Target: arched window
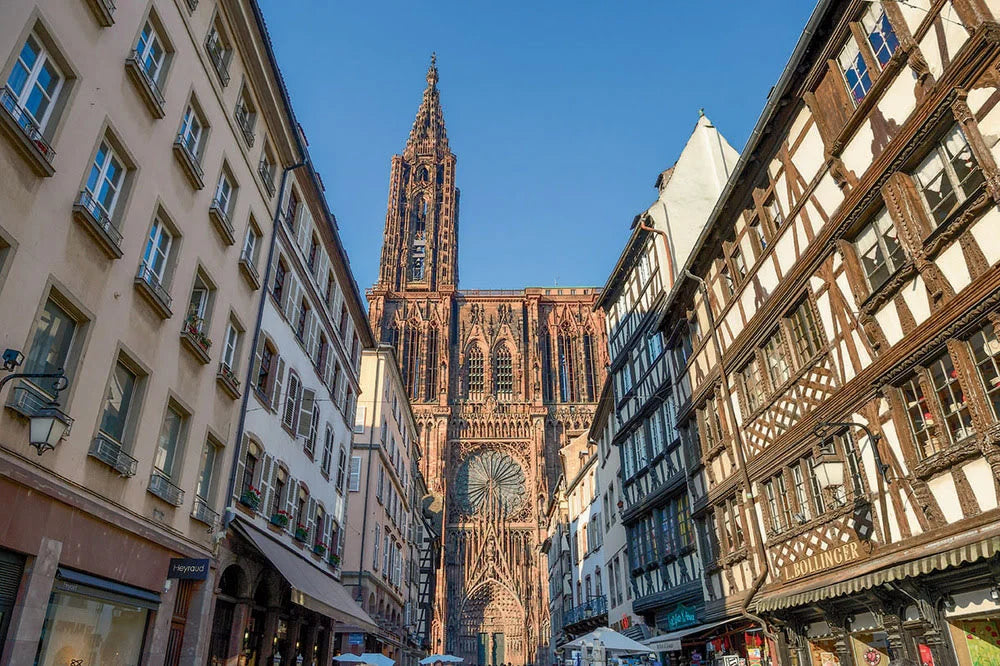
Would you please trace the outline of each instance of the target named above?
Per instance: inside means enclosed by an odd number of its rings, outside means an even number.
[[[551,337],[547,328],[543,327],[540,333],[541,361],[543,400],[545,402],[552,402],[554,398],[552,367]]]
[[[484,361],[482,351],[477,344],[473,343],[468,351],[466,364],[467,368],[467,396],[481,393],[484,388]]]
[[[593,335],[589,330],[584,334],[583,341],[584,364],[586,395],[586,401],[594,401],[596,398],[596,391],[597,381],[596,377],[595,356],[596,351],[594,345]]]
[[[508,397],[512,394],[513,388],[513,381],[512,360],[511,353],[504,342],[500,342],[496,348],[493,368],[495,393],[501,397]]]
[[[603,587],[600,567],[597,567],[594,572],[595,586],[595,597],[603,597]]]
[[[560,395],[561,402],[576,402],[577,396],[573,342],[568,325],[563,324],[558,336],[558,352]]]
[[[589,602],[592,597],[592,579],[590,575],[585,576],[585,589],[586,597],[585,602]]]
[[[413,232],[414,240],[423,240],[426,230],[426,221],[427,205],[426,201],[422,196],[418,196],[414,201],[413,212],[413,224],[412,228]]]
[[[428,329],[427,336],[427,351],[426,355],[427,363],[425,370],[424,400],[433,401],[436,397],[437,393],[438,351],[438,332],[436,326],[432,326]]]
[[[411,323],[405,327],[403,338],[403,345],[401,359],[404,384],[409,395],[415,398],[419,390],[420,340],[420,333],[417,323]]]

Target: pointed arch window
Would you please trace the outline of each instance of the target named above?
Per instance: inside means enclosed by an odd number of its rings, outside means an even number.
[[[586,400],[592,403],[596,398],[596,392],[597,380],[596,375],[594,337],[592,332],[588,330],[584,335],[583,340],[584,367],[585,377]]]
[[[414,202],[413,215],[413,230],[414,240],[423,240],[426,232],[426,226],[427,206],[426,199],[422,196],[418,196]]]
[[[558,334],[558,353],[560,401],[565,402],[575,402],[577,398],[574,351],[572,337],[568,326],[564,324]]]
[[[411,323],[405,327],[403,335],[402,363],[403,378],[408,394],[412,397],[416,397],[419,388],[420,342],[420,332],[417,324]]]
[[[551,337],[547,328],[542,328],[540,336],[542,381],[543,399],[544,402],[552,402],[554,399],[554,393],[552,367],[552,358]]]
[[[425,375],[424,398],[428,401],[434,400],[437,394],[437,377],[438,355],[438,332],[436,326],[432,326],[428,329],[427,336],[427,351],[426,355],[427,363],[425,370]]]
[[[493,368],[495,393],[499,397],[508,398],[512,395],[513,389],[513,373],[511,353],[505,343],[501,342],[496,348]]]
[[[469,350],[466,363],[467,369],[467,397],[481,393],[484,388],[484,360],[482,351],[478,345],[474,343]]]

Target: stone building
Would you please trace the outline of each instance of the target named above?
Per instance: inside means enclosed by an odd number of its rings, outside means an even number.
[[[301,161],[284,171],[277,196],[281,203],[269,247],[257,247],[259,240],[246,240],[245,256],[253,245],[267,270],[255,275],[245,271],[244,277],[264,286],[256,341],[248,352],[253,360],[244,400],[246,413],[236,434],[240,447],[230,481],[226,524],[228,530],[217,551],[220,575],[212,625],[211,660],[220,664],[239,658],[252,665],[279,658],[282,662],[328,663],[343,635],[356,626],[374,630],[374,624],[340,582],[349,468],[363,352],[374,345],[359,289],[355,282],[318,177],[303,145],[298,146]]]
[[[1000,233],[998,143],[1000,136],[1000,4],[991,0],[843,2],[820,1],[782,74],[714,211],[666,300],[662,330],[692,347],[685,364],[692,397],[676,418],[698,459],[688,482],[705,577],[704,621],[719,624],[703,641],[703,660],[855,666],[897,663],[949,665],[992,664],[1000,655],[995,637],[1000,619],[1000,341]]]
[[[376,349],[362,353],[361,372],[362,397],[356,423],[352,456],[350,462],[350,500],[347,524],[348,539],[344,555],[344,582],[358,601],[378,625],[376,630],[368,632],[364,652],[382,652],[402,666],[415,666],[414,652],[409,644],[408,616],[413,613],[410,596],[416,593],[416,584],[410,573],[413,562],[414,489],[420,452],[415,423],[392,348],[380,344]]]
[[[5,370],[49,374],[64,370],[69,387],[59,393],[49,378],[7,383],[0,423],[0,502],[9,509],[0,523],[0,663],[187,663],[205,663],[218,570],[209,563],[224,507],[249,365],[247,358],[262,290],[256,276],[279,202],[275,189],[278,168],[298,161],[296,130],[256,4],[238,1],[112,3],[14,0],[0,4],[0,295],[3,346],[24,352],[22,365],[14,354]],[[29,420],[47,414],[55,397],[66,435],[45,453],[29,447]],[[172,557],[198,560],[168,571]]]
[[[546,570],[537,550],[545,534],[541,511],[559,471],[558,449],[588,428],[604,374],[605,350],[602,314],[592,311],[599,290],[592,288],[531,288],[507,291],[463,291],[458,289],[458,222],[459,192],[456,186],[456,158],[449,148],[437,85],[438,73],[432,60],[424,95],[403,154],[393,157],[379,281],[369,292],[370,316],[376,337],[395,346],[405,387],[412,402],[423,453],[422,470],[430,491],[444,504],[444,578],[436,593],[431,649],[461,655],[470,663],[534,663],[539,646],[547,642],[540,629],[547,623]]]

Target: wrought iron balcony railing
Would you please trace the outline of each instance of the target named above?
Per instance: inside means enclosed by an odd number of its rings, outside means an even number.
[[[173,483],[167,475],[159,470],[155,469],[151,474],[147,490],[153,494],[174,506],[179,506],[183,503],[184,491]]]
[[[131,477],[136,474],[137,466],[137,460],[126,453],[122,448],[121,444],[103,433],[99,433],[92,442],[87,456],[97,459],[115,470],[123,477]]]
[[[593,597],[586,602],[571,609],[564,614],[563,622],[563,626],[568,627],[577,624],[586,620],[594,619],[607,615],[607,601],[606,596],[602,596]]]
[[[41,129],[27,110],[19,104],[17,96],[11,88],[5,85],[0,92],[0,104],[22,133],[27,140],[47,162],[51,163],[55,155],[55,151],[44,137]]]

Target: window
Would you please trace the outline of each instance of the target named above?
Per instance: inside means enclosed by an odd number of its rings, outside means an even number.
[[[594,401],[597,397],[598,384],[596,368],[596,349],[593,333],[588,330],[584,333],[583,340],[584,366],[586,397],[586,401]],[[662,349],[662,339],[658,331],[653,337],[658,338]]]
[[[934,415],[931,411],[924,393],[923,387],[917,377],[913,377],[900,386],[900,394],[906,413],[908,424],[918,452],[921,458],[925,458],[933,454],[940,448],[937,437],[932,435],[930,428],[935,422]]]
[[[468,351],[468,356],[466,361],[467,371],[467,395],[478,394],[482,392],[484,388],[484,369],[483,354],[480,348],[477,344],[473,344]]]
[[[559,368],[560,392],[560,401],[565,402],[575,402],[577,398],[575,352],[569,328],[564,324],[559,333],[557,340],[557,345]]]
[[[331,426],[327,424],[325,432],[323,451],[321,461],[321,471],[324,476],[329,477],[332,463],[333,435]],[[339,481],[338,483],[338,491],[340,488]]]
[[[779,229],[783,223],[784,217],[780,204],[776,196],[773,194],[764,202],[764,207],[767,214],[774,229]]]
[[[236,364],[238,356],[238,349],[240,345],[241,332],[231,320],[227,325],[225,334],[222,361],[223,366],[232,371],[236,369]]]
[[[186,331],[204,335],[205,330],[207,330],[207,320],[209,316],[211,303],[214,292],[213,288],[199,271],[196,275],[189,302],[188,317],[184,327]]]
[[[307,301],[303,298],[300,305],[298,320],[296,326],[296,337],[302,342],[306,341],[307,324],[311,310],[311,309]]]
[[[92,203],[88,207],[98,220],[104,217],[109,219],[113,217],[120,193],[122,189],[126,168],[122,161],[115,153],[107,141],[103,140],[99,147],[87,179],[85,187]]]
[[[185,112],[179,136],[180,142],[191,156],[195,158],[199,158],[201,148],[204,123],[193,106],[189,105]]]
[[[322,371],[325,367],[329,345],[325,333],[320,333],[316,348],[314,360],[315,365]]]
[[[790,378],[790,366],[787,349],[784,343],[781,329],[777,329],[767,341],[762,349],[765,361],[765,366],[773,388],[776,389]]]
[[[779,511],[778,506],[777,499],[774,487],[774,482],[769,480],[762,483],[763,488],[767,503],[770,522],[771,531],[775,532],[779,532],[784,528],[781,521],[782,517]]]
[[[438,351],[438,332],[436,326],[431,325],[428,329],[427,334],[426,351],[427,364],[425,369],[424,396],[425,400],[430,401],[435,400],[437,396]]]
[[[869,4],[868,8],[861,20],[861,24],[867,36],[867,40],[880,67],[884,68],[899,45],[898,39],[880,1],[876,0]]]
[[[738,244],[734,244],[730,254],[730,261],[732,266],[733,272],[737,277],[737,282],[740,283],[746,278],[747,272],[747,265],[741,248]]]
[[[415,398],[418,394],[421,356],[420,351],[420,331],[417,323],[413,322],[404,326],[402,353],[400,360],[404,385],[409,395]]]
[[[217,208],[227,217],[231,214],[234,197],[235,188],[229,174],[225,168],[224,168],[220,176],[213,204]]]
[[[984,181],[983,175],[976,162],[966,138],[958,126],[954,126],[941,140],[915,171],[913,176],[926,204],[934,226],[941,224],[961,202],[965,201]]]
[[[295,373],[290,372],[288,377],[287,390],[283,415],[283,424],[294,433],[297,428],[302,387],[298,377]]]
[[[970,412],[958,373],[947,350],[931,361],[927,368],[919,370],[900,387],[900,394],[903,401],[910,430],[920,458],[926,458],[961,441],[974,434]]]
[[[248,442],[247,450],[245,455],[243,476],[240,491],[241,497],[247,497],[255,481],[257,466],[261,457],[261,452],[258,446],[253,442]]]
[[[294,189],[290,192],[285,214],[285,221],[288,227],[294,231],[296,219],[299,207],[299,200],[296,192]]]
[[[225,37],[219,18],[216,18],[211,27],[205,42],[206,49],[215,68],[224,86],[229,83],[228,65],[231,57],[232,49],[228,41]]]
[[[15,104],[26,112],[38,127],[40,132],[44,132],[64,82],[64,78],[60,70],[42,44],[41,40],[32,33],[27,39],[20,52],[7,81],[8,88],[17,99],[9,103],[4,96],[4,105],[13,112],[8,104]]]
[[[275,159],[269,146],[265,145],[258,168],[258,172],[270,196],[273,196],[275,192],[275,186],[274,182],[275,174]]]
[[[144,25],[139,37],[136,47],[137,58],[148,78],[155,84],[160,84],[167,51],[163,41],[151,22],[147,20]]]
[[[344,491],[344,484],[346,473],[347,454],[343,446],[339,449],[338,460],[337,491],[341,493]]]
[[[168,477],[174,476],[174,467],[178,457],[185,417],[174,405],[169,405],[158,438],[154,461],[154,467]]]
[[[279,303],[281,302],[284,294],[287,274],[287,269],[284,263],[284,261],[279,259],[275,269],[275,276],[272,289],[272,295]]]
[[[817,514],[821,514],[826,511],[826,504],[816,470],[817,463],[811,456],[803,460],[809,475],[810,488],[811,494]]]
[[[311,272],[315,273],[319,252],[319,241],[317,236],[313,234],[310,239],[310,242],[307,259],[307,265]]]
[[[248,226],[241,257],[254,266],[257,264],[260,241],[261,235],[252,218]]]
[[[753,359],[739,373],[741,381],[747,401],[748,408],[752,412],[758,409],[764,403],[764,388],[760,374],[757,360]]]
[[[965,394],[960,382],[959,375],[952,362],[951,355],[944,353],[931,363],[929,370],[931,385],[936,395],[938,405],[944,415],[944,422],[945,430],[954,444],[973,434],[971,414],[967,403]]]
[[[843,48],[837,58],[838,64],[843,75],[849,92],[855,106],[861,102],[872,86],[872,81],[868,67],[859,46],[853,39],[849,39],[847,44]]]
[[[275,361],[275,355],[272,347],[268,343],[263,343],[259,368],[254,383],[255,389],[260,396],[265,397],[268,395]]]
[[[542,381],[543,401],[548,403],[553,400],[554,393],[552,367],[552,359],[551,338],[548,328],[543,326],[539,334],[539,343],[542,361]]]
[[[46,302],[36,323],[23,371],[27,373],[51,374],[67,367],[76,337],[78,322],[70,313],[50,297]],[[55,379],[34,379],[32,383],[49,394],[54,395]]]
[[[812,358],[820,349],[822,342],[822,336],[814,316],[809,299],[804,299],[794,311],[789,319],[792,341],[800,362],[804,363]]]
[[[305,438],[304,450],[311,459],[315,455],[316,443],[319,430],[319,423],[320,411],[315,401],[315,395],[313,391],[305,390],[302,402],[302,409],[300,417],[300,424],[308,424],[308,429]]]
[[[280,511],[284,511],[285,503],[284,494],[288,479],[286,470],[278,468],[275,474],[274,482],[272,486],[272,505],[270,509],[270,516],[275,516]]]
[[[106,391],[99,428],[100,433],[123,447],[131,408],[136,395],[138,380],[137,374],[119,358]]]
[[[147,274],[155,278],[157,282],[162,283],[166,276],[167,265],[173,241],[173,235],[158,215],[153,223],[143,256],[143,266]]]
[[[360,482],[361,460],[360,456],[351,456],[350,463],[349,490],[351,492],[358,492],[360,487]]]
[[[812,515],[811,506],[809,500],[808,490],[805,484],[805,478],[800,464],[796,464],[791,467],[792,480],[795,498],[798,511],[798,518],[800,522],[806,522]]]
[[[768,231],[765,226],[761,221],[759,217],[754,217],[749,224],[753,240],[755,241],[759,256],[769,245],[769,236]]]
[[[494,377],[495,391],[498,396],[505,397],[509,397],[513,391],[513,375],[511,354],[505,343],[501,342],[498,346],[495,356]]]
[[[145,638],[150,634],[150,602],[122,594],[113,594],[99,589],[62,580],[57,578],[48,602],[36,664],[85,663],[82,659],[70,659],[67,655],[87,655],[87,663],[141,663]],[[119,590],[126,591],[130,586],[120,585]]]
[[[905,262],[905,255],[898,238],[898,233],[887,211],[883,209],[874,219],[863,228],[853,241],[858,254],[863,272],[871,289],[876,290],[888,281],[889,277]]]
[[[986,390],[987,397],[995,418],[1000,418],[1000,343],[996,334],[996,327],[988,322],[972,335],[968,342],[982,382]]]
[[[218,458],[219,448],[212,441],[207,441],[203,447],[196,490],[196,495],[204,501],[209,502],[212,489],[217,458]]]

